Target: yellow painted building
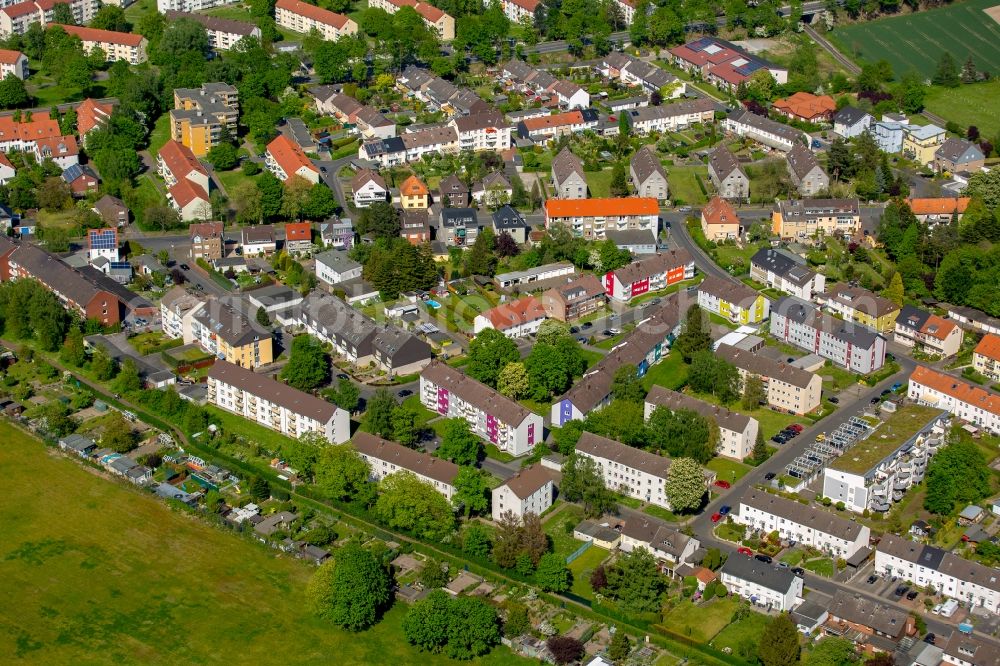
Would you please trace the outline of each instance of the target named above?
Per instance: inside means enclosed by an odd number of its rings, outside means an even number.
[[[415,176],[411,176],[404,181],[400,187],[400,196],[401,204],[403,209],[427,209],[429,206],[429,189],[420,179]]]
[[[875,330],[885,335],[894,332],[896,319],[900,311],[900,307],[888,299],[877,295],[865,289],[858,287],[838,287],[830,291],[827,303],[827,308],[847,320]]]
[[[238,92],[236,88],[224,83],[207,83],[197,89],[174,89],[174,109],[169,112],[171,138],[188,147],[198,158],[205,155],[219,142],[225,128],[235,137],[239,112]]]
[[[741,283],[726,279],[709,276],[698,287],[698,304],[704,309],[735,323],[744,324],[755,324],[766,320],[770,313],[770,301],[760,293]]]
[[[946,131],[934,125],[910,125],[904,127],[902,150],[904,155],[924,165],[928,165],[935,161],[935,154],[938,149],[946,140]]]

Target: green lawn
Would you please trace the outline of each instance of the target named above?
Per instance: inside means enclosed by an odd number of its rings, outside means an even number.
[[[768,439],[791,424],[801,420],[794,415],[785,414],[772,410],[764,406],[753,410],[744,410],[738,401],[729,407],[732,411],[749,416],[758,420],[760,427],[765,439]],[[719,404],[718,400],[710,394],[691,394],[697,398],[715,404]]]
[[[668,180],[670,196],[675,205],[687,204],[692,205],[700,205],[707,202],[707,198],[698,185],[696,174],[701,176],[703,183],[707,184],[709,180],[706,166],[674,166],[668,167]]]
[[[573,529],[583,518],[583,509],[573,504],[565,504],[560,510],[550,516],[544,524],[544,532],[552,539],[553,551],[556,555],[565,558],[582,546],[583,542],[573,538]]]
[[[74,219],[74,209],[62,211],[50,211],[40,210],[37,215],[39,225],[44,229],[62,229],[69,232],[74,235],[78,234],[80,230]]]
[[[832,559],[828,558],[818,558],[816,559],[806,560],[801,563],[802,567],[822,576],[828,577],[832,577],[834,572],[834,564]]]
[[[584,598],[593,599],[593,593],[590,583],[590,577],[594,569],[610,556],[609,552],[592,544],[587,550],[568,565],[573,577],[571,592]]]
[[[994,0],[967,0],[941,8],[900,16],[836,27],[830,36],[845,54],[856,59],[873,62],[883,58],[890,63],[897,78],[911,71],[917,71],[922,77],[930,78],[934,73],[941,54],[948,51],[960,67],[971,54],[979,70],[995,72],[1000,68],[1000,26],[983,11],[997,4]]]
[[[222,171],[216,170],[215,173],[229,197],[231,200],[233,190],[241,183],[248,181],[256,181],[256,176],[248,176],[239,168],[227,171]]]
[[[605,198],[611,196],[610,188],[612,179],[613,169],[603,169],[605,170],[594,172],[586,172],[585,175],[589,190],[590,197],[595,198]]]
[[[170,138],[170,124],[169,113],[163,113],[156,121],[150,134],[149,141],[149,151],[154,158],[162,147]]]
[[[667,356],[651,367],[642,378],[642,385],[648,391],[656,384],[670,389],[677,390],[685,384],[687,379],[688,367],[679,353],[669,353]]]
[[[730,649],[735,656],[750,656],[756,654],[756,648],[759,644],[760,638],[769,621],[767,616],[760,613],[752,612],[746,617],[723,628],[712,642],[712,646],[721,650]]]
[[[604,358],[604,354],[599,352],[585,349],[581,349],[580,352],[581,356],[586,360],[588,369],[597,364],[600,360]]]
[[[234,414],[227,412],[212,405],[206,405],[205,408],[208,412],[210,421],[219,424],[226,431],[240,436],[248,440],[260,443],[265,448],[272,451],[277,449],[280,444],[293,442],[291,438]]]
[[[717,473],[717,478],[731,483],[740,479],[752,468],[741,462],[721,457],[716,457],[706,464],[707,468]]]
[[[798,566],[802,560],[804,555],[802,551],[798,550],[791,550],[780,557],[780,561],[792,566]]]
[[[144,217],[144,211],[151,206],[162,205],[166,205],[166,201],[149,174],[144,174],[137,179],[137,186],[134,191],[138,203],[133,209],[140,227],[143,227]]]
[[[415,423],[418,428],[425,427],[429,421],[439,415],[424,406],[420,401],[420,396],[415,394],[408,397],[403,401],[402,405],[417,415]]]
[[[509,462],[514,460],[515,456],[501,450],[493,444],[485,444],[484,449],[487,456],[495,460],[502,462]]]
[[[717,599],[701,604],[695,604],[686,600],[681,602],[667,613],[664,617],[662,625],[670,631],[682,636],[686,636],[697,642],[704,643],[708,642],[730,623],[734,612],[738,604],[738,599],[730,597],[725,599]]]
[[[29,93],[34,99],[31,106],[47,110],[53,106],[69,102],[75,102],[90,97],[97,99],[106,97],[105,83],[96,81],[92,82],[90,89],[85,92],[78,88],[66,88],[43,76],[36,73],[28,81],[26,87]]]
[[[344,632],[308,613],[303,590],[315,568],[172,510],[159,500],[88,472],[77,462],[49,455],[40,444],[3,422],[0,428],[5,453],[0,459],[4,490],[0,497],[0,563],[8,601],[0,611],[0,661],[7,663],[118,663],[279,664],[310,663],[336,661],[347,664],[458,664],[441,657],[422,653],[404,643],[401,625],[407,606],[398,603],[377,626],[360,635]],[[477,663],[501,664],[528,663],[501,647]]]
[[[992,79],[991,81],[969,85],[963,85],[956,88],[946,88],[939,86],[931,86],[925,101],[925,106],[927,110],[964,127],[976,125],[983,136],[994,137],[1000,134],[1000,114],[996,113],[1000,105],[1000,79]]]
[[[680,520],[678,516],[672,512],[662,507],[650,504],[642,508],[643,513],[670,522],[676,522]]]

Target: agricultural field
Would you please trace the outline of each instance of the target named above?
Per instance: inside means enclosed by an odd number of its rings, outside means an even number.
[[[971,54],[979,70],[995,72],[1000,68],[1000,25],[984,11],[998,4],[995,0],[968,0],[942,8],[835,28],[830,37],[848,56],[864,61],[888,60],[898,78],[913,69],[926,78],[932,77],[942,52],[949,51],[960,67]]]
[[[40,443],[5,423],[0,423],[0,437],[5,444],[0,466],[5,491],[0,497],[0,570],[10,599],[0,611],[0,663],[197,663],[201,664],[317,662],[419,664],[460,663],[417,651],[402,640],[401,625],[406,606],[397,604],[379,624],[358,638],[312,616],[305,607],[304,588],[314,568],[169,509],[164,503],[92,474],[73,461],[50,454]],[[480,662],[488,664],[526,663],[501,646]]]
[[[963,127],[976,124],[982,136],[992,139],[1000,135],[1000,79],[993,79],[989,81],[970,85],[962,85],[956,88],[947,88],[939,86],[932,86],[925,100],[925,109]]]

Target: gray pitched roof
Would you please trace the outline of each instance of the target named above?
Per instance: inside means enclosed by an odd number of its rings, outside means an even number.
[[[749,489],[739,500],[740,504],[749,506],[758,510],[766,512],[797,524],[802,525],[847,541],[853,541],[860,535],[862,528],[860,524],[844,519],[825,511],[757,489]]]
[[[994,591],[1000,591],[1000,570],[986,566],[932,546],[917,543],[887,532],[878,544],[878,550],[898,558],[938,571],[969,583],[973,583]]]
[[[527,408],[472,378],[440,361],[436,361],[425,367],[420,376],[438,386],[444,387],[464,401],[477,407],[507,424],[520,425],[531,413]]]
[[[219,300],[213,299],[194,315],[194,319],[233,346],[240,346],[251,343],[255,340],[263,340],[271,337],[271,333],[260,326],[257,322],[235,307]]]
[[[557,187],[561,185],[568,178],[575,173],[585,179],[584,167],[581,159],[571,152],[568,146],[560,151],[553,159],[551,163],[551,168],[554,180]]]
[[[953,137],[946,140],[935,152],[935,156],[956,163],[975,161],[983,159],[983,154],[979,147],[971,142],[960,138]]]
[[[659,478],[666,479],[671,462],[671,459],[623,444],[614,440],[584,431],[576,446],[577,451],[613,461],[630,468],[639,470]]]
[[[843,124],[848,126],[852,126],[863,120],[865,116],[872,117],[866,112],[851,106],[845,106],[832,117],[834,124]]]
[[[725,180],[733,171],[738,171],[746,177],[736,157],[726,146],[722,145],[715,149],[711,154],[709,158],[709,165],[720,180]]]
[[[741,282],[709,275],[698,286],[698,290],[732,304],[736,304],[746,307],[750,307],[760,294]]]
[[[680,556],[691,539],[675,528],[655,518],[635,516],[628,519],[622,527],[622,534],[643,543],[649,543],[651,547],[669,554],[676,558]]]
[[[630,162],[630,167],[636,178],[639,184],[644,183],[654,174],[658,174],[666,181],[667,175],[658,157],[650,146],[646,146],[636,151]]]
[[[876,317],[880,317],[900,309],[893,301],[877,295],[870,291],[860,287],[851,287],[837,286],[830,291],[830,298],[842,304],[847,305]]]
[[[315,256],[316,262],[324,265],[338,273],[342,273],[360,268],[362,265],[348,256],[348,252],[343,250],[329,250]]]
[[[839,340],[849,343],[855,347],[869,350],[880,336],[878,333],[861,325],[843,321],[821,312],[815,305],[793,296],[785,296],[772,305],[772,317],[779,315],[801,324],[821,331]]]
[[[799,180],[804,179],[811,171],[819,166],[818,160],[809,148],[799,142],[787,153],[786,157],[789,167]]]
[[[829,611],[831,616],[859,625],[869,627],[882,634],[894,637],[899,636],[906,628],[908,614],[904,611],[843,590],[837,590],[830,604]]]
[[[724,407],[717,406],[658,385],[654,385],[645,399],[646,403],[658,407],[662,406],[672,411],[685,410],[691,410],[712,421],[716,422],[721,428],[740,433],[744,432],[753,419],[749,417],[732,411]]]
[[[792,143],[801,143],[803,136],[803,132],[792,127],[753,113],[744,109],[737,109],[728,116],[728,119],[752,127],[761,131],[777,135]]]
[[[812,280],[816,276],[815,272],[809,269],[793,255],[781,249],[761,248],[751,259],[751,264],[782,277],[796,285],[801,286]]]
[[[449,485],[453,484],[459,470],[458,466],[448,461],[415,450],[365,432],[357,432],[352,440],[353,447],[360,453],[380,460],[384,460],[414,473]]]
[[[773,378],[799,388],[806,388],[813,380],[814,374],[805,370],[771,358],[742,350],[727,344],[720,344],[716,351],[716,355],[739,368],[754,375]]]
[[[766,588],[783,594],[788,592],[796,580],[796,576],[788,568],[781,568],[773,564],[767,564],[752,557],[736,554],[728,558],[720,571],[721,574],[727,574],[736,578],[754,583]]]
[[[265,375],[259,374],[226,361],[218,360],[212,367],[208,374],[208,378],[230,385],[285,408],[294,413],[307,416],[321,423],[327,423],[335,415],[339,408],[335,405],[322,399],[279,382]]]

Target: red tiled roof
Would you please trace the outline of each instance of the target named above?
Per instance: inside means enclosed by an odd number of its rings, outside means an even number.
[[[185,178],[179,178],[176,184],[170,188],[169,192],[176,203],[182,208],[199,198],[207,202],[209,199],[208,195],[202,187]]]
[[[277,0],[275,7],[278,9],[283,9],[295,14],[297,14],[321,23],[332,26],[338,29],[342,29],[350,19],[346,16],[297,0]]]
[[[400,193],[404,196],[424,196],[430,193],[426,185],[418,178],[413,174],[404,181],[400,187]]]
[[[71,156],[79,154],[79,150],[75,136],[67,135],[68,136],[51,137],[43,139],[39,139],[36,143],[36,149],[40,154],[47,150],[49,154],[42,157],[48,156],[54,158]]]
[[[2,12],[12,19],[34,13],[40,13],[40,6],[35,4],[32,0],[27,0],[27,1],[14,4],[0,9],[0,12]]]
[[[786,114],[792,115],[809,120],[815,118],[829,115],[836,112],[836,103],[833,98],[827,95],[818,96],[807,92],[798,92],[787,98],[776,100],[773,104],[774,108]]]
[[[531,295],[511,302],[502,304],[481,314],[490,321],[494,328],[501,331],[514,326],[521,325],[546,317],[546,313],[541,303]]]
[[[529,12],[534,12],[537,8],[541,0],[505,0],[509,3],[511,3]]]
[[[915,215],[938,215],[951,214],[956,212],[960,214],[964,213],[970,201],[969,197],[946,197],[942,198],[912,198],[905,200]]]
[[[729,202],[716,195],[708,203],[704,208],[702,212],[702,216],[707,225],[739,224],[739,220],[735,210]]]
[[[286,241],[311,240],[312,227],[310,222],[298,222],[296,223],[286,223],[285,230]]]
[[[583,122],[583,117],[581,111],[571,111],[552,115],[530,118],[523,121],[524,126],[530,131],[570,125],[579,124]]]
[[[974,353],[982,355],[995,360],[1000,360],[1000,336],[992,334],[986,334],[981,340],[975,348]]]
[[[9,167],[9,168],[13,169],[14,167],[7,157],[4,153],[0,153],[0,165]]]
[[[81,137],[85,135],[95,128],[107,121],[113,111],[113,105],[100,103],[91,98],[88,98],[78,105],[76,111],[78,120],[77,121],[78,132]]]
[[[318,169],[305,154],[301,147],[284,135],[280,135],[268,144],[267,150],[285,173],[289,180],[300,168],[304,167],[318,173]]]
[[[1000,415],[1000,396],[973,385],[965,381],[936,371],[924,366],[918,366],[911,375],[910,381],[914,382],[950,396],[960,401],[985,410],[993,414]]]
[[[0,49],[0,64],[14,65],[23,54],[21,51],[4,49]]]
[[[32,114],[32,120],[28,122],[15,122],[12,116],[0,116],[0,142],[19,140],[24,141],[35,141],[46,138],[62,136],[58,123],[50,118],[48,112],[42,112]]]
[[[60,27],[68,34],[79,37],[81,41],[98,42],[117,44],[133,47],[139,47],[145,38],[139,34],[129,33],[53,23],[48,27]]]
[[[164,162],[173,176],[179,180],[186,178],[188,174],[194,171],[207,176],[207,171],[196,158],[191,150],[182,144],[174,140],[170,140],[159,150],[159,156]]]
[[[656,215],[659,211],[659,205],[656,199],[639,197],[621,198],[562,199],[548,199],[545,203],[546,217],[588,217],[611,216],[646,215]]]

